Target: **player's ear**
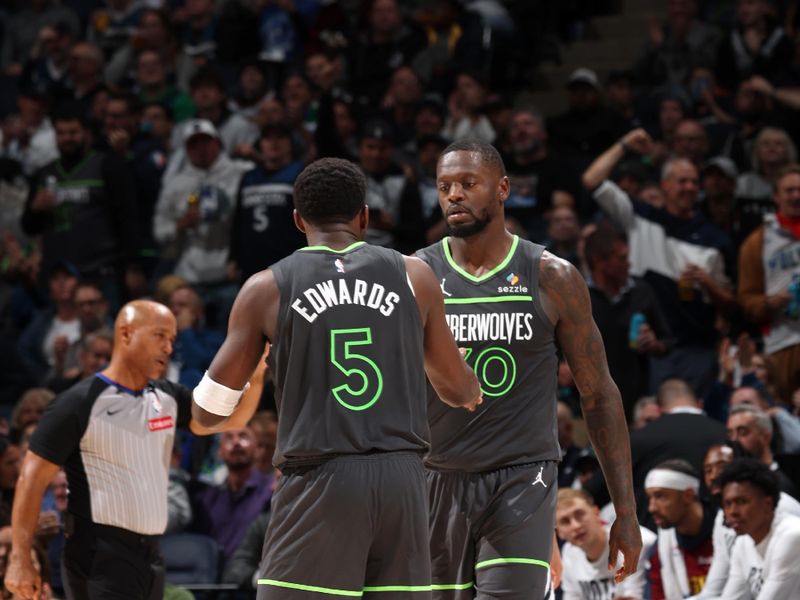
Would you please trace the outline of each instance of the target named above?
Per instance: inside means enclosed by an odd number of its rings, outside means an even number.
[[[369,222],[369,207],[365,204],[362,208],[359,214],[359,226],[362,231],[364,231],[367,229]]]
[[[306,233],[305,225],[302,218],[299,213],[295,208],[293,211],[293,220],[295,225],[298,230],[304,234]]]
[[[505,202],[509,195],[510,191],[510,184],[509,180],[507,176],[503,176],[499,183],[497,190],[497,200],[501,202]]]

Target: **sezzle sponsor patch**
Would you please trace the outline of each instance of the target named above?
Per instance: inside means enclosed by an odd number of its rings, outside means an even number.
[[[151,419],[148,420],[148,427],[151,432],[167,429],[170,429],[174,427],[173,419],[170,415]]]

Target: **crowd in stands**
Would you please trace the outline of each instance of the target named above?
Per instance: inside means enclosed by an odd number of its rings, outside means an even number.
[[[492,143],[501,151],[512,187],[505,208],[508,229],[573,263],[585,275],[612,376],[620,389],[631,432],[634,483],[645,548],[637,575],[618,587],[608,569],[608,532],[614,517],[597,462],[582,433],[578,395],[566,362],[558,368],[558,428],[562,451],[556,528],[563,551],[563,598],[800,598],[800,526],[800,225],[800,8],[797,2],[664,0],[664,16],[651,22],[647,42],[629,66],[600,79],[590,64],[580,65],[564,82],[569,104],[548,119],[525,99],[540,63],[559,57],[559,48],[589,34],[591,17],[614,10],[619,3],[473,0],[31,0],[0,5],[0,413],[0,558],[8,552],[10,508],[21,459],[39,416],[55,395],[102,368],[111,356],[115,311],[130,298],[151,297],[169,306],[178,321],[178,338],[165,377],[191,387],[197,384],[222,341],[231,304],[244,280],[305,244],[292,222],[292,183],[307,163],[324,156],[344,157],[360,165],[368,179],[369,241],[410,254],[447,234],[437,198],[436,159],[449,142],[473,136]],[[267,390],[261,411],[246,429],[203,441],[181,434],[173,451],[168,534],[190,531],[213,537],[222,552],[223,580],[251,590],[277,474],[271,463],[277,427],[273,399]],[[59,475],[44,503],[36,559],[55,598],[62,593],[58,564],[67,481]]]

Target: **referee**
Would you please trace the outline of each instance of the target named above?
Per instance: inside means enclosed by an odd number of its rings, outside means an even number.
[[[38,599],[43,585],[31,561],[31,546],[44,490],[62,465],[67,473],[70,493],[65,524],[64,583],[68,600],[121,599],[154,600],[163,598],[164,574],[157,541],[167,524],[167,492],[169,460],[176,427],[187,427],[198,435],[243,427],[252,415],[261,393],[254,384],[229,418],[213,428],[205,427],[192,418],[193,407],[191,392],[182,386],[154,379],[161,377],[171,354],[176,334],[176,320],[168,308],[155,302],[139,300],[123,306],[116,320],[113,356],[107,368],[62,393],[48,407],[30,441],[30,449],[23,462],[12,512],[12,549],[5,581],[8,590],[24,599]],[[264,372],[259,368],[252,380],[260,382]]]

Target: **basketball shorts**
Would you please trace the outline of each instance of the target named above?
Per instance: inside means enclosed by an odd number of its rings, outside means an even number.
[[[345,597],[374,598],[384,600],[426,600],[430,598],[431,588],[428,537],[428,513],[424,467],[420,456],[414,453],[394,452],[336,457],[318,466],[284,469],[281,482],[272,500],[272,515],[266,536],[258,580],[258,600],[302,600]]]
[[[557,464],[554,460],[507,467],[484,473],[451,472],[432,470],[427,471],[430,512],[430,536],[433,598],[437,600],[500,599],[543,600],[549,584],[557,488]]]

